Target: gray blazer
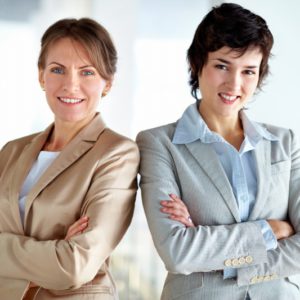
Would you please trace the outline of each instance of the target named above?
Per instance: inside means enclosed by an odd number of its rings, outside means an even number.
[[[175,123],[138,133],[137,140],[141,156],[140,174],[143,203],[150,230],[157,250],[164,263],[168,273],[164,286],[161,299],[208,300],[214,299],[231,300],[245,299],[245,295],[249,293],[251,299],[258,300],[291,299],[300,299],[300,282],[299,278],[300,268],[300,150],[296,143],[294,134],[289,130],[267,125],[262,125],[270,132],[278,137],[279,141],[261,140],[254,151],[257,164],[257,175],[258,187],[256,203],[248,221],[241,223],[237,205],[231,186],[216,154],[209,144],[205,144],[200,141],[180,145],[171,143],[177,123]],[[262,219],[274,219],[289,220],[294,227],[296,234],[287,239],[279,241],[277,249],[267,251],[260,227],[252,221]],[[175,193],[183,199],[189,210],[193,221],[197,226],[193,228],[187,228],[180,223],[169,219],[167,215],[160,212],[160,200],[169,199],[169,193]],[[238,269],[237,278],[224,280],[222,271],[227,265]]]

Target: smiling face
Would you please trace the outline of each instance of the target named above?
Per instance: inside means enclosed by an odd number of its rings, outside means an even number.
[[[199,87],[202,97],[200,108],[200,112],[203,117],[213,120],[222,120],[225,118],[230,119],[235,122],[238,120],[238,113],[253,95],[257,87],[259,79],[259,70],[262,59],[262,55],[258,47],[249,49],[242,55],[228,47],[223,47],[218,50],[213,52],[209,52],[207,61],[203,68],[201,73],[198,78],[199,82]]]
[[[46,56],[44,69],[39,69],[39,80],[41,85],[45,90],[47,101],[55,116],[55,122],[70,123],[79,123],[85,125],[94,117],[101,95],[109,90],[111,83],[103,79],[92,64],[86,51],[81,44],[69,38],[61,38],[50,45]]]

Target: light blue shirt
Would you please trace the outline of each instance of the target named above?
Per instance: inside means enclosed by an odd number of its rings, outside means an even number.
[[[175,131],[172,142],[175,144],[187,144],[199,140],[203,143],[211,144],[212,148],[216,153],[229,180],[238,205],[240,218],[242,222],[247,221],[255,203],[257,190],[256,164],[253,151],[257,145],[263,138],[271,141],[278,141],[277,137],[273,135],[263,127],[257,123],[250,121],[242,109],[239,115],[243,125],[244,133],[245,137],[239,151],[225,140],[222,136],[210,130],[201,116],[198,110],[198,106],[201,105],[201,101],[197,101],[186,109],[181,118],[178,122]],[[261,230],[265,241],[267,250],[274,249],[277,247],[277,240],[271,228],[266,220],[258,220],[257,223],[261,226]],[[224,270],[224,278],[230,278],[236,276],[236,269],[229,268]]]

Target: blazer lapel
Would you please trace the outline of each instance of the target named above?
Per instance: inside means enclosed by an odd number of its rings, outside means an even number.
[[[63,150],[55,160],[43,174],[38,181],[33,187],[27,196],[26,201],[24,223],[24,228],[27,221],[28,212],[34,200],[39,194],[50,183],[61,173],[67,168],[75,162],[91,148],[105,128],[105,124],[98,113],[95,118],[73,138],[73,139]],[[36,137],[32,141],[23,152],[18,162],[18,166],[15,172],[15,181],[12,190],[13,198],[17,199],[16,204],[18,214],[18,218],[20,218],[18,204],[19,192],[26,177],[35,160],[36,160],[51,130],[52,126],[51,126],[46,129],[46,131]]]
[[[15,216],[15,220],[19,220],[19,230],[23,233],[23,226],[21,223],[19,208],[19,195],[20,191],[25,179],[29,172],[34,162],[37,158],[44,144],[48,137],[48,136],[52,129],[53,125],[50,125],[45,131],[41,133],[34,137],[30,143],[25,147],[17,161],[13,176],[13,179],[10,186],[10,195],[11,203],[13,207],[13,213]]]
[[[89,150],[94,144],[97,140],[99,136],[103,131],[105,127],[105,125],[102,119],[98,113],[95,118],[73,138],[73,140],[68,144],[40,178],[28,195],[26,200],[25,215],[24,224],[26,224],[26,217],[34,199],[38,196],[41,191],[46,188],[48,184],[52,182],[56,177],[75,162]]]
[[[234,196],[230,183],[221,164],[220,163],[216,153],[210,146],[209,144],[205,144],[198,141],[191,143],[185,145],[191,153],[195,158],[203,170],[206,174],[211,180],[212,184],[215,185],[221,195],[225,201],[228,207],[236,221],[237,222],[241,222],[240,218],[237,203]],[[201,180],[201,177],[198,178]]]
[[[250,213],[249,220],[256,220],[260,213],[264,208],[269,192],[271,180],[271,141],[263,139],[264,140],[260,141],[254,151],[256,161],[257,177],[257,194],[255,203],[252,212]]]

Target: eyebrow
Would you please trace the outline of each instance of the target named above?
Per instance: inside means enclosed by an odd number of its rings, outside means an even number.
[[[92,65],[85,65],[78,68],[80,69],[91,68],[91,67],[95,69],[96,68]],[[52,64],[55,64],[60,66],[64,68],[66,67],[62,64],[54,61],[52,63],[51,61],[48,65],[48,66]]]
[[[212,60],[217,60],[223,63],[230,65],[232,64],[231,62],[221,58],[217,58]],[[250,66],[245,66],[245,68],[254,69],[259,67],[256,65],[248,65]]]

